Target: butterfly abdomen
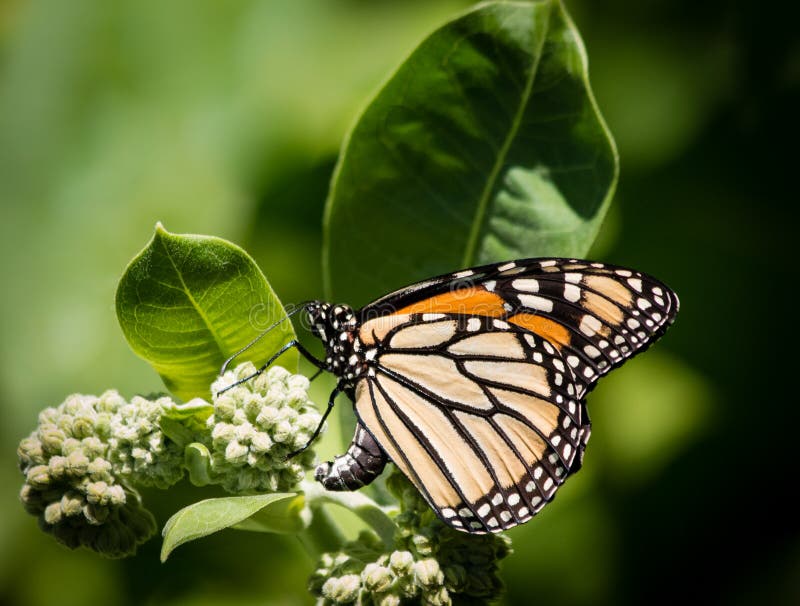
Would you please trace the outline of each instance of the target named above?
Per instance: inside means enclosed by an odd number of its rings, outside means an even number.
[[[356,490],[372,482],[383,470],[387,462],[386,456],[370,434],[359,423],[350,446],[345,454],[335,457],[333,461],[320,464],[316,469],[315,478],[328,490],[338,491],[349,490]]]

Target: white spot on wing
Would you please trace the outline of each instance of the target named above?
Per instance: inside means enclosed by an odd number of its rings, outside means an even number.
[[[533,295],[522,294],[518,296],[523,305],[529,308],[547,312],[551,312],[553,309],[553,301],[539,296]]]
[[[578,302],[581,297],[581,290],[577,285],[567,283],[564,287],[564,297],[569,301],[574,302]]]
[[[533,335],[526,333],[525,332],[524,337],[527,342],[531,347],[535,347],[536,345]]]
[[[535,279],[529,278],[521,279],[514,279],[511,286],[516,289],[521,291],[535,293],[539,291],[539,282]]]
[[[579,329],[582,333],[588,336],[593,336],[602,328],[602,324],[600,320],[593,316],[588,314],[583,316],[580,324]]]
[[[596,358],[600,356],[601,352],[595,347],[591,345],[587,345],[584,349],[585,353],[591,357],[592,358]]]
[[[641,279],[635,278],[629,278],[627,281],[630,286],[635,290],[638,292],[642,292],[642,283]]]

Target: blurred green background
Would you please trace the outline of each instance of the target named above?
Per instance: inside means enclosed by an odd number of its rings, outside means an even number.
[[[310,604],[304,585],[313,565],[293,538],[228,531],[180,548],[165,565],[158,564],[159,539],[154,539],[129,561],[108,561],[86,552],[69,552],[42,533],[19,506],[15,446],[36,424],[36,412],[75,391],[95,393],[114,386],[127,396],[162,389],[157,375],[130,352],[117,325],[113,304],[116,282],[132,256],[145,244],[157,219],[171,231],[216,234],[243,246],[255,257],[285,303],[322,295],[320,262],[321,214],[329,180],[343,134],[376,87],[424,35],[469,4],[455,0],[430,2],[300,1],[288,2],[0,0],[0,366],[0,480],[0,604]],[[613,604],[701,601],[709,603],[800,603],[800,526],[791,490],[797,421],[793,334],[796,269],[789,235],[798,201],[796,115],[800,102],[800,40],[795,34],[797,10],[775,3],[764,9],[742,2],[647,1],[567,2],[587,45],[595,94],[618,144],[622,165],[618,194],[592,256],[650,272],[677,289],[683,304],[677,324],[654,349],[612,374],[589,398],[595,428],[584,468],[536,520],[510,532],[516,553],[504,562],[508,604]],[[143,496],[161,524],[181,505],[212,494],[186,487],[168,494],[148,490]],[[329,431],[319,454],[329,456],[340,446],[337,431]]]

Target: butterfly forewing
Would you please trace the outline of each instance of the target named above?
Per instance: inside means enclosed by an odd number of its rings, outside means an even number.
[[[581,450],[582,408],[577,399],[573,374],[556,348],[519,327],[495,318],[428,313],[381,318],[365,323],[360,330],[363,340],[377,339],[374,372],[358,384],[355,408],[361,420],[391,458],[417,486],[445,522],[457,528],[477,532],[496,531],[524,522],[549,501],[567,476]]]
[[[595,385],[598,378],[645,348],[662,334],[677,314],[679,304],[676,294],[658,280],[643,273],[611,265],[564,259],[529,259],[484,266],[434,278],[382,298],[362,310],[362,314],[392,309],[397,313],[446,313],[480,315],[504,319],[546,339],[561,352],[574,371],[580,397]]]
[[[674,294],[659,281],[638,272],[596,264],[572,261],[563,263],[540,262],[537,269],[528,267],[516,275],[513,268],[499,273],[496,279],[484,284],[514,306],[514,312],[507,319],[547,338],[559,349],[575,372],[581,396],[593,387],[599,377],[645,348],[664,331],[677,313],[678,301]]]

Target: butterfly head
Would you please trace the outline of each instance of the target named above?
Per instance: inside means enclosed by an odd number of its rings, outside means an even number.
[[[306,305],[307,318],[313,334],[322,340],[326,345],[337,338],[341,332],[353,330],[357,324],[355,314],[351,307],[341,304],[334,305],[325,302],[315,301]]]
[[[307,318],[313,334],[321,339],[326,348],[327,356],[326,360],[329,370],[338,374],[345,371],[347,362],[352,354],[354,334],[357,324],[356,316],[352,308],[347,305],[341,304],[334,305],[323,302],[316,301],[309,303],[306,307]]]

